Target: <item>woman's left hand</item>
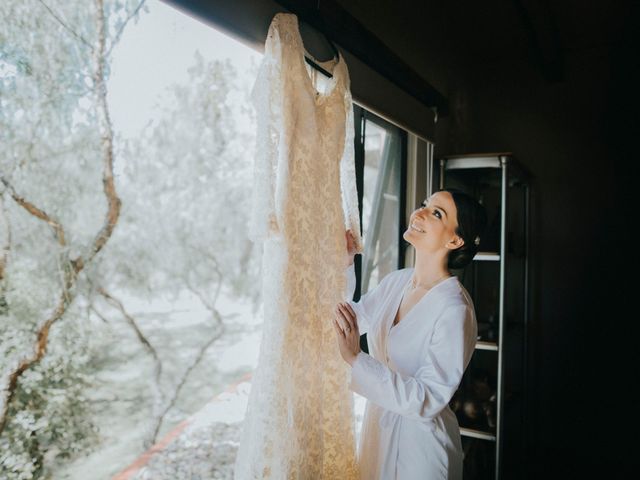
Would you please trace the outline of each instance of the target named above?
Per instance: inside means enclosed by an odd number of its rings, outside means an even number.
[[[357,323],[357,318],[355,313],[349,304],[345,302],[342,302],[337,305],[334,318],[333,323],[337,336],[341,355],[347,363],[352,364],[360,351],[360,336]]]

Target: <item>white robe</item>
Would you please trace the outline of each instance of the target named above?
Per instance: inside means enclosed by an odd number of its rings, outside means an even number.
[[[439,283],[426,293],[398,323],[391,327],[414,268],[403,268],[386,275],[376,287],[361,296],[359,302],[349,301],[356,314],[360,334],[367,333],[369,355],[361,351],[352,365],[350,389],[367,399],[358,448],[358,460],[362,480],[411,480],[462,479],[463,454],[458,420],[448,404],[457,389],[475,348],[477,336],[477,324],[472,299],[457,277],[453,276]],[[348,268],[348,298],[352,299],[356,283],[354,265]]]

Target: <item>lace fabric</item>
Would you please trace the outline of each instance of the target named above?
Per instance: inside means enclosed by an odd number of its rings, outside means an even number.
[[[359,475],[356,458],[353,395],[349,389],[350,367],[341,357],[332,324],[335,305],[345,299],[347,283],[344,263],[346,227],[354,233],[357,252],[363,252],[355,181],[353,108],[347,67],[342,57],[321,64],[333,64],[332,79],[323,93],[318,90],[304,61],[304,49],[295,14],[279,13],[272,18],[265,45],[265,54],[250,95],[258,116],[250,237],[263,245],[262,267],[264,323],[257,368],[254,373],[234,473],[234,479],[274,478],[279,479],[357,479]]]

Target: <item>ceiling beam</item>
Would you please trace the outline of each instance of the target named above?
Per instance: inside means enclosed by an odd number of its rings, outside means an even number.
[[[438,117],[444,117],[448,115],[449,109],[448,100],[437,90],[391,50],[377,37],[363,26],[359,21],[334,0],[274,0],[289,11],[296,14],[298,18],[326,35],[333,41],[356,57],[371,68],[428,107],[436,110]]]
[[[404,121],[404,127],[429,138],[420,126],[426,122],[432,123],[431,118],[448,116],[449,110],[448,100],[341,6],[333,0],[297,0],[293,1],[277,0],[240,0],[236,1],[202,0],[162,0],[207,23],[215,23],[217,28],[223,28],[226,33],[243,42],[256,45],[264,43],[267,25],[262,25],[257,29],[253,19],[242,20],[243,16],[252,15],[262,18],[272,18],[274,5],[297,15],[299,20],[327,36],[348,54],[414,100],[417,105],[424,106],[429,118],[413,106],[413,123]],[[403,100],[397,109],[405,118],[408,114],[410,102]],[[367,89],[382,88],[380,95],[388,94],[388,89],[378,82],[378,86]],[[369,99],[376,93],[367,91]]]

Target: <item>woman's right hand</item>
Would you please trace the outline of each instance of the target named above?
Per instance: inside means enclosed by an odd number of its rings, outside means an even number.
[[[352,233],[351,229],[347,229],[345,233],[346,243],[346,266],[350,266],[354,261],[354,256],[356,253],[356,249],[355,240]]]

